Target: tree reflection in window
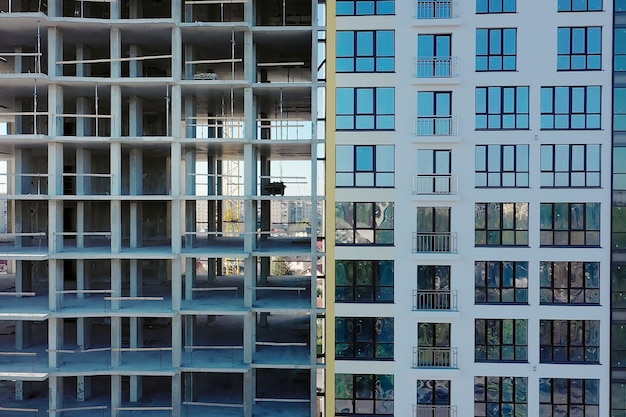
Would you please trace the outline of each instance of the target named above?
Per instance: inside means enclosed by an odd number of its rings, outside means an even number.
[[[359,416],[382,415],[392,415],[394,410],[394,375],[352,374],[335,374],[335,411],[336,415],[352,415]]]
[[[336,347],[335,354],[338,359],[359,358],[368,359],[393,359],[394,353],[394,319],[386,317],[370,318],[365,317],[361,318],[346,318],[340,317],[336,319]]]
[[[390,202],[344,202],[335,204],[336,218],[336,245],[360,245],[364,244],[385,245],[392,245],[394,241],[394,203]]]

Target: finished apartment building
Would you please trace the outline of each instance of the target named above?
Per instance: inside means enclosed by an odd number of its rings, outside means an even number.
[[[327,182],[327,285],[334,288],[334,305],[327,299],[328,348],[326,397],[329,416],[391,415],[420,417],[549,416],[626,416],[626,343],[624,225],[625,126],[626,102],[625,85],[626,3],[607,0],[470,0],[362,1],[338,0],[328,7],[328,71],[336,76],[328,79]],[[335,206],[334,225],[329,211]]]

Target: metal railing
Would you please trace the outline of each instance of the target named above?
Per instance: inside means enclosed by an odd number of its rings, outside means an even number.
[[[458,76],[458,62],[457,57],[432,57],[428,58],[415,58],[413,72],[415,78],[452,78]]]
[[[421,404],[413,405],[413,417],[457,417],[457,407],[453,405],[439,405]]]
[[[458,136],[458,116],[419,116],[415,119],[414,134],[416,136]]]
[[[413,367],[416,368],[422,367],[445,368],[457,368],[457,360],[458,352],[457,348],[443,347],[413,347]]]
[[[435,233],[413,233],[413,253],[457,253],[457,237],[456,233],[448,232],[439,232]]]
[[[450,0],[417,0],[416,9],[416,19],[447,19],[455,17],[453,7],[453,2]]]
[[[456,290],[413,290],[413,310],[433,310],[456,311],[457,307],[457,294]]]
[[[413,187],[413,194],[416,195],[432,194],[455,195],[458,193],[458,175],[454,174],[418,174],[414,176]]]

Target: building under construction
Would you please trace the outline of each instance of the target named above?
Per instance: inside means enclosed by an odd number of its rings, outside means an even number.
[[[318,416],[324,407],[324,280],[322,217],[314,214],[297,226],[271,212],[276,200],[314,208],[322,207],[317,178],[323,174],[325,13],[323,0],[108,0],[76,1],[0,0],[0,153],[6,164],[6,233],[0,233],[0,261],[8,266],[0,278],[0,415],[41,416],[242,416]],[[291,260],[309,267],[289,268]]]

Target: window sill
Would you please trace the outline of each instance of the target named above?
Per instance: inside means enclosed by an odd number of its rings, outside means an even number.
[[[605,129],[601,128],[540,128],[540,131],[584,131],[588,130],[597,131],[601,131]]]
[[[561,69],[557,68],[557,72],[592,72],[605,71],[601,68],[597,69]]]
[[[540,186],[540,189],[602,189],[605,187],[599,186]]]
[[[475,186],[475,189],[529,189],[532,187],[528,186]]]
[[[527,360],[481,360],[475,359],[474,362],[477,363],[496,363],[523,364],[527,364],[530,362]]]
[[[547,364],[568,365],[600,365],[602,364],[598,361],[590,362],[566,361],[542,361],[540,360],[539,364]]]
[[[475,302],[475,305],[481,306],[488,305],[500,305],[519,306],[527,306],[531,305],[527,302]]]
[[[584,306],[597,307],[601,307],[601,303],[557,303],[551,302],[553,303],[540,302],[541,307],[542,306],[554,306],[558,307],[569,306],[573,306],[577,307]]]
[[[508,248],[529,248],[531,247],[527,244],[523,245],[522,244],[518,245],[491,245],[483,244],[485,245],[475,244],[475,248],[495,248],[499,247]]]
[[[526,128],[475,128],[475,131],[479,132],[488,131],[528,131],[531,129],[528,127]]]
[[[538,247],[543,248],[599,248],[600,250],[601,246],[599,245],[541,245]]]

